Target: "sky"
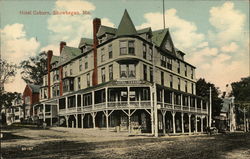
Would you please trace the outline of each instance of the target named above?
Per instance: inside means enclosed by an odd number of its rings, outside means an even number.
[[[162,0],[76,0],[71,0],[67,1],[61,0],[46,0],[42,1],[34,0],[25,0],[21,1],[15,0],[0,0],[0,16],[1,57],[6,60],[17,64],[31,56],[35,56],[40,52],[52,49],[55,55],[59,55],[59,45],[60,41],[66,41],[69,46],[77,47],[81,37],[92,38],[92,20],[96,17],[101,18],[102,24],[111,27],[118,27],[124,11],[126,8],[132,20],[137,29],[150,27],[154,30],[163,29],[163,15]],[[165,11],[164,9],[166,27],[169,28],[175,47],[186,53],[185,60],[196,67],[196,78],[204,78],[208,81],[213,83],[223,91],[226,85],[239,80],[243,77],[249,76],[249,10],[249,0],[230,1],[220,0],[177,0],[173,1],[169,0],[165,0]],[[10,83],[5,85],[5,91],[12,91],[23,92],[25,85],[21,78],[20,70]],[[63,11],[74,12],[79,11],[81,15],[35,15],[34,12],[44,12]],[[28,12],[32,12],[32,15],[22,14],[22,12]]]

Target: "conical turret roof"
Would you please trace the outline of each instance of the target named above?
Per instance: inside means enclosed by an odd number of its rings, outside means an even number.
[[[137,32],[133,23],[126,9],[125,10],[123,16],[120,23],[118,27],[118,29],[116,33],[117,36],[128,35],[136,35],[137,33]]]

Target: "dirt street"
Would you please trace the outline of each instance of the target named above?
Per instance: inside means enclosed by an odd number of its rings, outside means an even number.
[[[34,128],[11,127],[2,129],[4,137],[1,141],[1,154],[3,159],[8,158],[31,158],[35,159],[40,158],[118,158],[152,158],[169,159],[190,158],[194,159],[207,158],[236,159],[246,159],[250,158],[250,133],[239,133],[223,134],[208,136],[209,135],[173,136],[166,136],[157,138],[150,136],[128,136],[128,133],[124,132],[117,133],[115,132],[104,130],[61,128],[53,128],[44,130]]]

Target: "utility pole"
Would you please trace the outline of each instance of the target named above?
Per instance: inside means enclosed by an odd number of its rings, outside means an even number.
[[[163,1],[163,29],[165,29],[165,9],[164,0]]]
[[[153,99],[150,100],[153,100],[153,111],[154,109],[153,113],[154,115],[153,114],[154,118],[154,136],[157,137],[158,137],[158,114],[157,101],[156,90],[157,92],[156,88],[156,84],[155,79],[156,75],[155,72],[156,74],[155,65],[155,57],[154,53],[155,45],[153,45],[152,52],[153,60],[152,58],[153,62],[152,60],[153,64],[153,87],[152,91],[153,95],[152,94]]]
[[[245,106],[243,110],[244,116],[244,132],[246,132],[246,111]]]
[[[209,114],[210,118],[209,119],[209,127],[213,126],[212,125],[212,94],[211,85],[209,90],[210,94],[210,97],[209,95],[210,100],[209,101],[210,105]]]

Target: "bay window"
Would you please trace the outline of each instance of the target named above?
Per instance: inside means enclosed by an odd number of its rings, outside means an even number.
[[[136,74],[135,69],[135,64],[121,64],[120,67],[120,78],[135,78]]]

